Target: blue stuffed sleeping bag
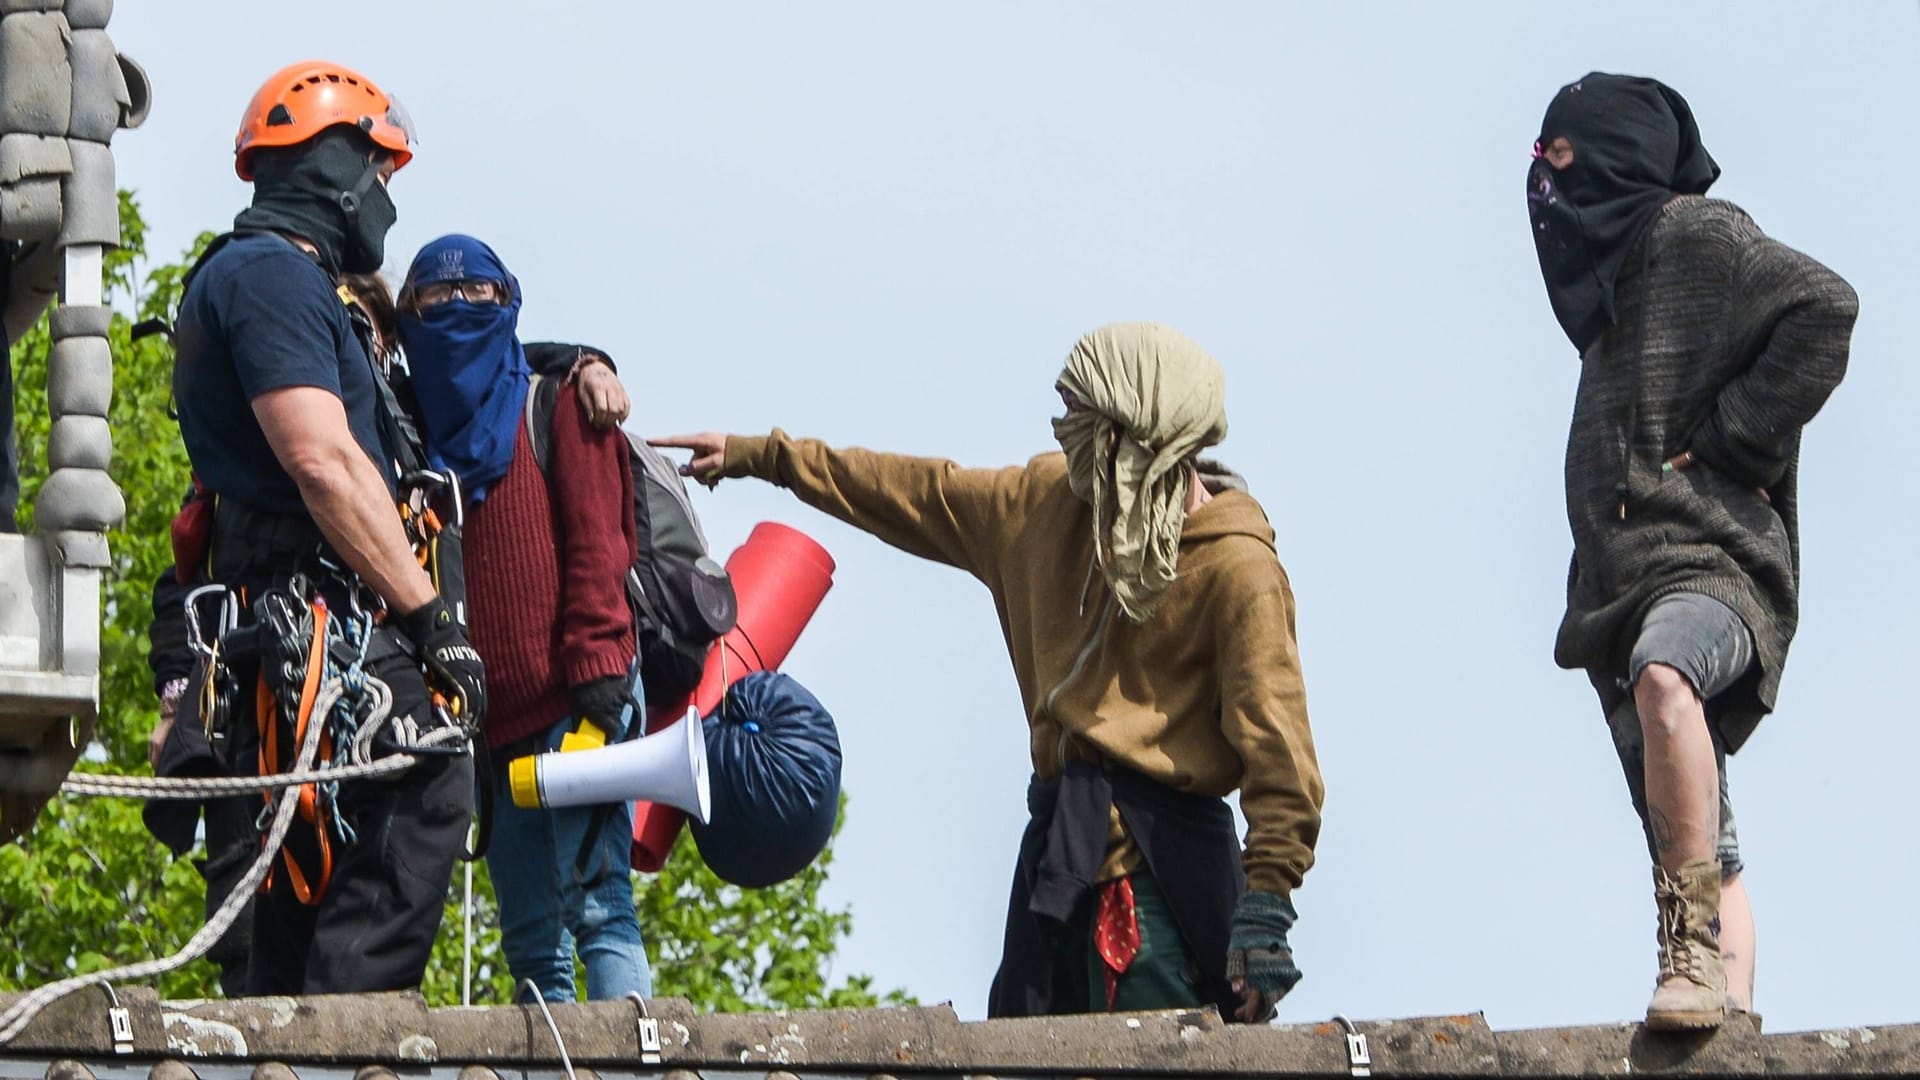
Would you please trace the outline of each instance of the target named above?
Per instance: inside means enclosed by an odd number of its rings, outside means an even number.
[[[692,823],[692,832],[702,858],[718,877],[739,887],[764,888],[789,879],[808,867],[830,841],[838,811],[842,758],[833,718],[815,697],[795,680],[778,672],[757,672],[743,677],[729,689],[721,707],[703,721],[712,799],[709,824]]]

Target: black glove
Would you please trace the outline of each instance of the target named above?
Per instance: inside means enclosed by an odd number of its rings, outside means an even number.
[[[614,675],[590,680],[572,687],[570,691],[571,715],[591,722],[603,732],[607,742],[616,741],[623,729],[623,714],[633,703],[626,679]]]
[[[477,729],[482,723],[487,707],[483,665],[480,656],[472,646],[464,629],[454,618],[443,600],[437,597],[426,605],[399,618],[401,628],[420,649],[431,687],[448,699],[451,712],[468,730]]]
[[[1274,1007],[1301,979],[1302,974],[1294,962],[1286,936],[1298,917],[1289,898],[1262,891],[1248,891],[1237,903],[1232,920],[1226,973],[1236,993],[1258,992],[1260,998],[1255,1016],[1241,1015],[1241,1019],[1262,1023],[1271,1017]]]

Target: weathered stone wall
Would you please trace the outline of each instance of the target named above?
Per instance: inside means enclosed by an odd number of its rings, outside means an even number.
[[[639,1006],[627,1001],[551,1006],[558,1042],[538,1006],[430,1010],[414,995],[161,1004],[150,991],[129,989],[119,995],[130,1016],[132,1041],[116,1055],[103,994],[81,994],[59,1002],[0,1054],[0,1075],[81,1077],[133,1069],[163,1080],[246,1072],[261,1080],[434,1074],[469,1079],[560,1073],[562,1044],[577,1072],[602,1077],[710,1077],[1105,1076],[1258,1076],[1343,1077],[1355,1075],[1345,1026],[1334,1022],[1264,1028],[1228,1026],[1210,1011],[962,1023],[948,1007],[697,1016],[683,1000],[649,1002],[659,1047],[650,1057]],[[1355,1024],[1365,1038],[1366,1066],[1374,1076],[1588,1077],[1648,1073],[1718,1076],[1920,1076],[1920,1024],[1767,1035],[1743,1015],[1710,1036],[1654,1035],[1634,1024],[1497,1032],[1473,1014]]]
[[[116,176],[110,143],[115,131],[142,123],[151,100],[147,78],[138,65],[118,53],[106,31],[112,0],[0,0],[0,238],[18,245],[0,314],[9,346],[32,325],[65,284],[67,304],[54,315],[48,370],[48,405],[53,422],[47,452],[50,474],[36,506],[36,524],[43,533],[104,531],[124,517],[124,498],[107,474],[112,442],[106,416],[112,389],[112,363],[106,335],[108,312],[101,304],[98,252],[120,243]]]

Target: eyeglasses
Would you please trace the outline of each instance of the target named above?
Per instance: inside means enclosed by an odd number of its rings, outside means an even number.
[[[431,283],[418,286],[412,293],[415,307],[428,307],[446,303],[457,296],[470,303],[490,303],[503,305],[507,303],[506,289],[500,282],[484,279],[469,279]]]

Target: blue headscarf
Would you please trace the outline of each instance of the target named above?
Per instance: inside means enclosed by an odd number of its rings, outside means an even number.
[[[471,237],[457,234],[436,239],[421,249],[407,272],[406,290],[438,282],[485,279],[504,284],[510,294],[510,304],[474,303],[458,297],[420,311],[400,310],[396,324],[422,417],[429,460],[436,468],[456,473],[470,502],[481,502],[490,486],[504,476],[512,459],[530,377],[530,368],[515,330],[522,297],[518,283],[489,246]]]

